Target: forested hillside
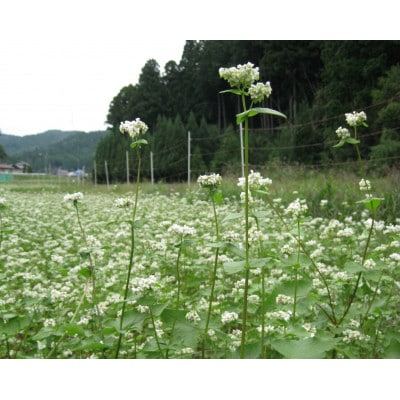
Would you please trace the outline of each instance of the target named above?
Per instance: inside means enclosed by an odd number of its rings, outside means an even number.
[[[264,106],[278,110],[288,116],[286,121],[266,115],[252,119],[250,142],[250,163],[256,167],[271,162],[301,163],[318,167],[355,160],[351,147],[336,153],[331,146],[338,140],[334,130],[345,123],[344,113],[364,110],[367,114],[368,127],[360,131],[362,138],[361,149],[364,159],[374,160],[381,166],[393,166],[400,161],[400,41],[217,41],[186,41],[179,64],[171,60],[161,69],[156,60],[150,59],[143,67],[137,84],[123,87],[110,103],[107,121],[112,127],[110,134],[100,141],[96,153],[100,181],[105,178],[104,161],[108,162],[111,180],[125,180],[125,153],[129,148],[129,140],[121,135],[118,130],[120,122],[140,117],[150,128],[149,143],[143,162],[145,176],[149,176],[149,154],[151,150],[154,158],[154,174],[156,179],[179,180],[186,179],[188,144],[188,130],[191,134],[192,169],[194,174],[209,171],[224,172],[233,168],[240,162],[240,146],[238,128],[235,124],[235,115],[239,110],[236,96],[219,93],[227,88],[226,82],[219,78],[218,71],[220,67],[228,67],[251,62],[260,68],[260,81],[270,81],[273,93]]]
[[[7,162],[17,162],[22,160],[29,163],[32,167],[32,172],[42,172],[55,173],[58,169],[73,170],[84,167],[88,170],[92,169],[94,156],[99,141],[106,135],[106,131],[87,132],[73,131],[64,131],[53,130],[38,134],[21,137],[10,135],[0,135],[0,145],[2,145],[7,155]]]

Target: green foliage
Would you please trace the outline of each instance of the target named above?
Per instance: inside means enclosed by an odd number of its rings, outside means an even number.
[[[169,61],[165,66],[162,75],[156,60],[149,60],[143,68],[138,84],[124,87],[111,103],[107,120],[116,129],[120,122],[138,116],[147,122],[154,135],[152,148],[160,168],[156,174],[158,179],[175,180],[184,179],[186,167],[179,171],[173,166],[166,167],[169,161],[157,159],[156,152],[163,158],[178,151],[170,148],[172,139],[163,132],[155,132],[160,125],[159,116],[174,122],[179,114],[187,130],[191,131],[196,160],[202,168],[199,152],[206,169],[220,168],[238,171],[237,165],[240,160],[240,151],[233,138],[224,136],[229,126],[235,123],[238,106],[235,96],[227,96],[220,93],[227,88],[218,76],[219,67],[246,63],[250,59],[260,68],[262,80],[269,80],[273,89],[272,97],[261,104],[260,108],[273,108],[288,116],[287,122],[264,113],[250,122],[250,129],[261,134],[252,134],[250,138],[250,156],[252,163],[259,164],[275,160],[308,164],[350,161],[354,160],[354,152],[348,145],[339,152],[333,151],[331,143],[335,138],[335,130],[342,122],[344,112],[365,107],[374,104],[372,110],[368,112],[369,126],[379,130],[398,127],[398,71],[396,54],[400,51],[400,41],[394,41],[197,41],[189,40],[185,44],[180,62]],[[369,135],[362,142],[360,150],[363,157],[384,158],[387,165],[393,165],[398,157],[397,148],[390,143],[379,142],[380,135]],[[177,145],[181,148],[182,158],[186,157],[183,143],[179,141]]]
[[[0,143],[0,160],[6,159],[7,157],[7,155],[2,145]]]

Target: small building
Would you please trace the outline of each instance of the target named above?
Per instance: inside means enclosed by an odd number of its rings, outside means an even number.
[[[7,173],[13,173],[14,168],[13,165],[7,164],[2,163],[1,165],[0,163],[0,173],[4,174]]]

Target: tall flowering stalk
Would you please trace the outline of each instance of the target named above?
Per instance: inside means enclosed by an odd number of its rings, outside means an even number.
[[[367,240],[363,252],[361,263],[364,268],[365,263],[366,263],[368,251],[374,227],[376,216],[376,211],[380,204],[385,199],[381,198],[373,197],[371,190],[371,182],[365,178],[365,169],[363,164],[359,147],[360,141],[358,134],[357,128],[363,126],[368,127],[366,122],[367,118],[365,111],[358,112],[354,111],[351,113],[346,113],[345,116],[346,122],[354,131],[353,137],[348,129],[340,127],[335,131],[341,141],[332,147],[338,148],[347,143],[355,146],[361,177],[359,184],[360,191],[365,192],[365,198],[357,203],[363,203],[370,212],[371,218]],[[342,322],[347,315],[354,300],[361,281],[362,271],[357,274],[357,279],[354,287],[342,316],[339,321],[338,326]],[[364,320],[369,311],[367,310]]]
[[[244,359],[244,350],[246,339],[248,298],[250,265],[249,258],[249,155],[249,118],[259,114],[268,114],[286,118],[284,114],[269,108],[253,107],[254,104],[260,103],[271,95],[272,89],[269,82],[263,83],[255,82],[259,80],[259,69],[249,62],[244,65],[237,65],[237,67],[223,68],[219,68],[219,74],[222,79],[227,80],[231,88],[220,93],[231,93],[240,96],[243,111],[236,115],[236,121],[238,125],[244,122],[244,157],[245,199],[244,203],[245,211],[245,281],[243,302],[242,323],[242,330],[240,352],[240,357]]]
[[[86,284],[81,297],[69,323],[72,324],[75,320],[79,312],[84,301],[85,297],[93,303],[99,320],[99,325],[98,327],[101,331],[101,315],[96,297],[96,278],[95,261],[96,257],[101,258],[103,253],[100,249],[100,243],[92,236],[87,234],[82,223],[79,211],[79,205],[85,196],[80,192],[73,193],[65,195],[63,200],[67,203],[71,202],[76,212],[78,224],[82,236],[82,240],[85,246],[80,253],[83,258],[88,260],[89,268],[84,268],[79,272],[87,278]],[[65,337],[67,333],[64,333],[55,344],[45,358],[50,358],[56,352],[58,347]]]
[[[175,313],[171,329],[170,336],[170,345],[174,337],[174,333],[180,305],[181,286],[180,261],[182,253],[183,247],[185,245],[184,240],[187,236],[195,235],[196,231],[194,228],[184,225],[172,224],[168,229],[168,233],[176,234],[179,238],[179,243],[175,246],[179,248],[175,266],[176,280],[177,287],[176,294],[176,306]],[[167,349],[166,354],[166,358],[168,358],[169,349]]]
[[[296,317],[297,296],[298,284],[298,273],[300,265],[301,243],[300,225],[302,216],[304,215],[308,208],[304,201],[297,199],[290,204],[285,210],[285,214],[289,215],[296,221],[297,231],[297,240],[298,244],[297,253],[297,258],[296,263],[294,267],[295,272],[293,302],[293,309],[292,316],[294,321]]]
[[[135,248],[135,220],[136,216],[138,199],[141,168],[141,147],[149,143],[144,139],[140,137],[148,131],[148,126],[138,118],[133,121],[129,121],[121,122],[119,130],[123,134],[128,134],[132,141],[130,147],[136,150],[138,161],[135,197],[132,209],[131,232],[131,243],[128,268],[121,313],[119,327],[120,332],[119,334],[115,356],[118,359],[122,338],[122,333],[124,317],[126,306],[133,263],[133,259]]]
[[[215,227],[215,234],[217,246],[215,251],[214,266],[211,279],[211,287],[205,329],[202,342],[202,358],[205,358],[205,341],[208,334],[209,323],[211,315],[212,305],[214,297],[215,284],[217,271],[219,251],[219,247],[218,243],[220,239],[218,221],[216,209],[216,202],[221,200],[220,192],[217,191],[222,182],[221,175],[213,173],[215,174],[205,175],[199,176],[197,181],[201,187],[208,191],[210,197],[212,202]]]
[[[78,224],[82,235],[82,239],[86,247],[84,251],[81,251],[81,256],[87,258],[89,263],[89,270],[87,274],[88,278],[86,290],[86,296],[90,296],[95,305],[97,309],[96,294],[96,284],[94,250],[94,244],[97,244],[97,241],[91,236],[87,235],[85,230],[82,224],[79,212],[79,204],[84,196],[80,191],[75,193],[64,195],[64,202],[72,202],[74,208],[76,212]],[[97,310],[97,314],[101,314]]]

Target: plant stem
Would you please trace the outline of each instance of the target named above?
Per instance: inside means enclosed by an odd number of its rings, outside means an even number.
[[[301,244],[300,227],[300,221],[301,220],[297,219],[297,226],[298,244],[297,263],[296,261],[295,270],[294,294],[293,313],[293,320],[295,320],[296,316],[297,297],[298,281],[298,273],[300,258],[300,253],[301,249],[300,242]]]
[[[149,306],[149,310],[150,316],[152,322],[155,338],[159,352],[160,352],[161,358],[165,358],[163,353],[161,349],[160,343],[158,338],[157,329],[156,329],[154,317],[151,308],[151,306]]]
[[[339,326],[342,322],[346,316],[354,300],[358,289],[362,274],[362,271],[358,273],[357,280],[352,293],[350,296],[347,306],[341,318],[338,322],[336,326]],[[366,258],[369,245],[372,235],[374,224],[375,219],[373,213],[372,218],[373,216],[372,221],[367,240],[367,242],[364,249],[362,261],[362,266],[364,265]]]
[[[318,304],[317,305],[324,313],[332,323],[335,327],[337,323],[337,317],[336,319],[334,304],[332,296],[330,292],[329,286],[325,278],[317,265],[299,238],[295,238],[301,248],[302,252],[307,256],[318,275],[322,281],[327,291],[329,302],[329,306],[331,310],[331,315],[323,308]],[[287,231],[290,231],[289,227],[281,214],[269,197],[270,196],[266,196],[267,201],[282,223]]]
[[[217,247],[216,249],[214,262],[214,266],[211,279],[211,289],[209,301],[208,310],[205,328],[202,344],[202,358],[205,359],[205,341],[207,336],[208,330],[211,314],[212,304],[214,296],[215,285],[217,269],[218,262],[219,248]],[[215,202],[213,195],[211,194],[215,224],[216,236],[216,241],[219,242],[219,234],[218,221]]]
[[[244,167],[245,171],[245,281],[243,302],[242,325],[242,329],[240,351],[240,358],[243,359],[244,357],[244,349],[246,337],[247,323],[248,292],[249,286],[249,274],[250,270],[249,259],[249,182],[248,177],[249,173],[249,143],[248,120],[247,116],[244,121],[245,123],[245,139],[244,143],[245,147],[245,163]],[[243,95],[243,101],[244,107],[245,109],[244,99]]]
[[[137,148],[138,162],[138,166],[136,184],[135,198],[132,215],[131,228],[131,246],[130,250],[128,270],[123,299],[122,308],[119,327],[120,332],[119,334],[115,356],[115,358],[118,358],[122,339],[122,333],[123,323],[125,311],[129,288],[130,279],[132,270],[135,245],[135,220],[137,208],[139,188],[140,177],[141,163],[141,156],[139,148]]]
[[[177,289],[176,308],[173,322],[170,334],[170,339],[169,343],[171,344],[173,338],[175,326],[177,319],[179,307],[180,299],[181,284],[179,266],[183,243],[183,234],[180,241],[178,254],[176,264],[176,271]],[[169,349],[167,349],[166,352],[166,358],[168,358]]]

